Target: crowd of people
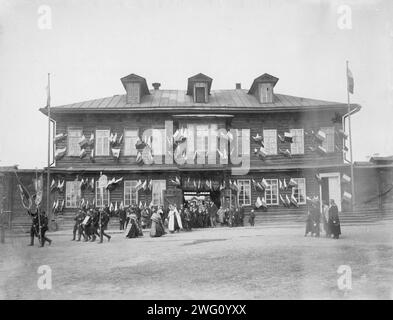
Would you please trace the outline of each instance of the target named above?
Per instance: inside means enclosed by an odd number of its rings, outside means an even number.
[[[323,228],[326,237],[338,239],[341,234],[340,220],[339,219],[338,208],[334,200],[332,198],[329,204],[325,202],[322,207],[322,213],[320,212],[319,201],[315,201],[311,202],[310,209],[307,216],[306,224],[305,237],[309,234],[312,236],[319,237],[321,232],[320,226],[322,221]]]
[[[85,242],[89,241],[94,242],[97,238],[101,244],[103,241],[103,237],[106,237],[109,242],[111,238],[105,231],[107,229],[110,218],[109,211],[107,207],[103,209],[94,208],[90,209],[79,209],[74,218],[75,223],[73,229],[73,236],[72,241],[81,241],[82,236]]]
[[[134,204],[126,208],[121,208],[118,213],[120,228],[127,238],[135,238],[143,236],[143,229],[150,229],[150,237],[160,237],[166,233],[166,227],[171,234],[181,230],[190,231],[194,228],[213,228],[218,225],[232,227],[244,226],[245,211],[243,206],[232,208],[222,207],[218,208],[213,201],[193,200],[180,205],[170,204],[166,209],[162,206],[139,207]],[[98,239],[100,244],[105,236],[109,242],[111,238],[106,232],[110,218],[109,206],[104,208],[82,208],[77,211],[74,218],[73,236],[72,241],[89,241],[94,242]],[[329,204],[323,203],[321,214],[319,199],[314,199],[311,203],[307,214],[305,236],[309,235],[319,237],[321,233],[321,222],[327,238],[338,239],[341,233],[340,223],[337,204],[331,199]],[[34,238],[38,237],[42,247],[46,242],[53,243],[45,234],[48,229],[48,219],[44,211],[38,209],[34,212],[28,211],[32,219],[30,234],[31,239],[30,246],[34,245]],[[248,222],[252,227],[255,223],[255,213],[253,208],[248,217]]]
[[[245,216],[244,207],[230,208],[218,208],[213,201],[193,200],[195,201],[188,201],[178,207],[176,204],[172,204],[165,208],[163,206],[139,207],[134,204],[126,208],[119,209],[119,216],[120,230],[125,230],[126,237],[131,238],[140,237],[143,233],[143,229],[150,229],[150,235],[153,237],[158,237],[165,234],[165,225],[171,233],[178,232],[181,230],[190,231],[194,228],[213,228],[218,225],[233,227],[244,226],[244,220]],[[253,209],[249,216],[249,224],[254,227],[255,214]]]

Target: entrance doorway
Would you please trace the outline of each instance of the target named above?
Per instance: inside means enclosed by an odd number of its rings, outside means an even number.
[[[205,201],[213,201],[216,205],[219,208],[221,204],[220,197],[220,191],[203,191],[199,192],[195,191],[185,191],[184,190],[183,195],[184,202],[191,201],[196,201],[200,200]]]
[[[334,200],[337,206],[339,211],[341,212],[341,190],[340,177],[340,173],[322,173],[318,175],[320,175],[321,179],[320,189],[321,209],[322,211],[322,204],[326,202],[327,203],[329,203],[329,200],[332,199]]]

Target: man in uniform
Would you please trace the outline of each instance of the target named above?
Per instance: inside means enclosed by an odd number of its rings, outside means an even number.
[[[245,210],[243,204],[239,209],[239,225],[243,227],[244,225]]]
[[[82,223],[84,218],[84,214],[82,210],[78,210],[77,214],[76,214],[74,219],[75,223],[73,229],[73,237],[72,241],[75,241],[76,239],[76,234],[78,231],[78,241],[80,241],[82,229],[81,231],[81,223]]]
[[[123,208],[122,207],[119,211],[119,218],[120,226],[120,230],[124,230],[126,219],[127,215],[125,209]]]
[[[103,241],[103,236],[104,236],[108,239],[108,243],[112,237],[105,233],[105,231],[107,228],[110,218],[109,214],[104,210],[101,210],[100,213],[101,214],[100,221],[100,242],[98,243],[102,243]]]
[[[32,211],[28,210],[28,213],[32,220],[32,222],[30,230],[30,241],[31,239],[29,246],[34,246],[34,238],[37,237],[39,238],[39,230],[38,213],[38,208],[34,214]]]
[[[41,237],[41,247],[44,247],[46,240],[51,246],[52,240],[46,237],[45,234],[48,229],[48,218],[45,213],[45,211],[42,211],[40,214],[40,219]]]

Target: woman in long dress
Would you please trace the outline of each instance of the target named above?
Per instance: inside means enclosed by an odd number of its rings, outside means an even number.
[[[176,231],[178,231],[183,228],[180,215],[176,207],[176,205],[171,205],[170,204],[169,209],[168,220],[169,218],[168,227],[169,231],[172,233]]]
[[[138,219],[136,213],[132,212],[131,212],[129,216],[129,222],[125,232],[127,238],[135,238],[143,236],[142,228],[140,227]]]
[[[151,217],[151,222],[150,237],[160,237],[165,234],[164,223],[163,225],[162,216],[162,210],[161,208],[157,210],[153,210],[153,213]]]
[[[341,232],[340,222],[338,212],[338,208],[333,199],[331,199],[330,202],[329,215],[329,219],[328,224],[329,222],[329,228],[331,233],[335,239],[338,239]]]

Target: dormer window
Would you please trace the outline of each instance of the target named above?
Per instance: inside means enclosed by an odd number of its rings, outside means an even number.
[[[202,83],[203,84],[196,84],[194,90],[195,90],[195,94],[194,97],[195,97],[194,101],[197,103],[206,103],[207,99],[206,98],[207,94],[206,93],[206,85]]]
[[[188,79],[187,95],[189,95],[193,97],[194,104],[195,103],[208,103],[210,92],[212,80],[211,78],[201,73],[198,74]]]
[[[126,91],[126,100],[127,104],[138,104],[140,103],[143,96],[146,95],[150,94],[150,92],[147,86],[146,79],[135,74],[131,74],[127,76],[120,79]]]
[[[254,95],[260,103],[273,103],[274,101],[274,87],[276,84],[278,80],[279,79],[266,73],[261,76],[255,79],[248,93]]]
[[[260,98],[260,102],[263,103],[272,103],[273,101],[273,88],[271,83],[261,83],[260,85],[259,83]]]

